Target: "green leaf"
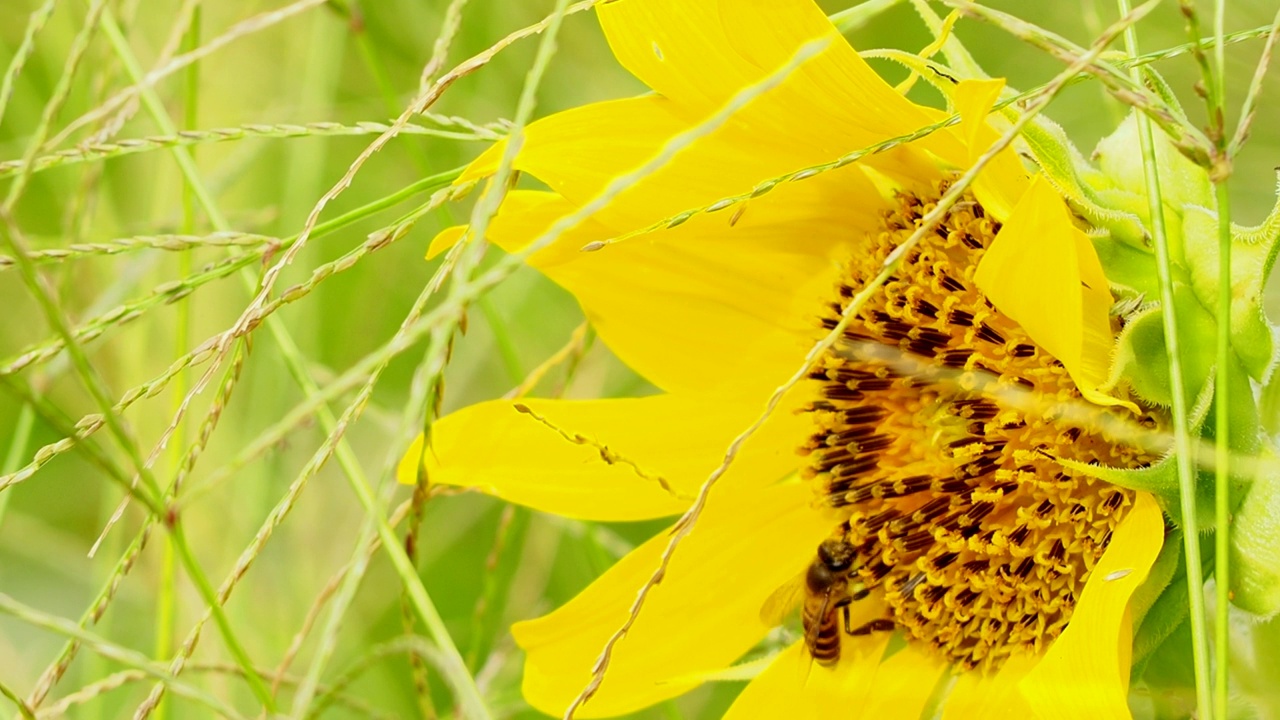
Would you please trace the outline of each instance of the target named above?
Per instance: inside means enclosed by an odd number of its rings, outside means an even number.
[[[1175,531],[1166,537],[1166,542],[1152,574],[1166,561],[1174,566],[1168,583],[1142,619],[1134,635],[1132,677],[1145,685],[1134,693],[1136,697],[1144,697],[1150,702],[1148,713],[1136,712],[1135,716],[1176,719],[1188,718],[1195,707],[1195,683],[1192,659],[1187,578],[1185,564],[1182,560],[1182,535]],[[1212,570],[1213,556],[1208,554],[1202,558],[1202,573],[1207,576]],[[1212,545],[1214,534],[1208,533],[1202,539],[1202,543]],[[1172,559],[1165,557],[1165,553],[1171,546],[1176,548]]]
[[[1168,350],[1164,334],[1162,310],[1158,307],[1152,307],[1129,320],[1119,338],[1110,383],[1126,382],[1146,403],[1168,408],[1172,402],[1172,390],[1167,362]],[[1178,332],[1186,397],[1197,397],[1205,386],[1215,362],[1214,339],[1216,331],[1216,320],[1198,301],[1188,284],[1175,281],[1174,297],[1178,312]]]
[[[1195,679],[1191,661],[1192,642],[1189,621],[1184,619],[1151,654],[1146,657],[1141,665],[1134,665],[1134,676],[1142,678],[1142,686],[1135,689],[1134,695],[1146,701],[1136,708],[1135,716],[1164,720],[1182,719],[1192,717],[1196,710]],[[1185,598],[1185,580],[1182,584]]]
[[[1136,247],[1148,247],[1148,234],[1139,217],[1131,208],[1119,209],[1099,201],[1097,188],[1111,188],[1111,183],[1088,163],[1059,126],[1039,116],[1024,128],[1022,135],[1045,177],[1077,213],[1095,227],[1108,231],[1112,238]]]
[[[1140,294],[1149,301],[1159,298],[1160,294],[1154,255],[1149,251],[1113,237],[1095,238],[1093,242],[1108,281],[1115,288],[1127,289],[1132,293]]]
[[[1265,452],[1258,455],[1258,471],[1252,485],[1232,520],[1230,567],[1230,588],[1232,603],[1247,612],[1266,618],[1275,617],[1280,610],[1280,459],[1272,452]]]
[[[1145,664],[1186,618],[1189,607],[1186,584],[1186,572],[1182,562],[1183,550],[1182,532],[1176,529],[1167,533],[1160,553],[1147,579],[1134,595],[1130,606],[1137,625],[1133,645],[1134,675],[1140,677]]]
[[[1162,200],[1165,205],[1178,211],[1187,206],[1213,207],[1214,203],[1213,190],[1206,171],[1182,155],[1168,138],[1162,134],[1155,134],[1156,163],[1159,176]],[[1132,111],[1113,133],[1099,142],[1092,157],[1101,171],[1111,181],[1112,185],[1142,198],[1145,205],[1146,189],[1145,170],[1139,142],[1136,111]],[[1145,209],[1139,214],[1144,218],[1149,215]]]
[[[1280,202],[1265,223],[1257,228],[1234,228],[1231,255],[1231,281],[1232,301],[1230,310],[1232,345],[1252,377],[1261,381],[1271,365],[1275,352],[1273,336],[1263,309],[1264,286],[1280,249]],[[1219,274],[1218,220],[1216,212],[1202,207],[1186,207],[1184,214],[1185,251],[1192,284],[1197,296],[1206,307],[1216,307],[1219,288]]]

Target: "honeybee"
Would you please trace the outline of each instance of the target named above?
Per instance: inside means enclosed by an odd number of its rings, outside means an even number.
[[[826,539],[819,545],[815,558],[806,570],[774,592],[766,601],[761,611],[761,620],[770,626],[779,624],[796,604],[801,604],[801,616],[806,645],[813,659],[824,666],[834,665],[839,659],[841,647],[840,633],[842,625],[845,632],[852,635],[856,632],[850,625],[849,604],[867,596],[870,592],[861,583],[853,580],[852,562],[855,554],[854,549],[843,537]]]

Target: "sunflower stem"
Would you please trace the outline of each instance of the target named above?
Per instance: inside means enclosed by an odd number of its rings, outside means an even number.
[[[1178,473],[1183,535],[1198,717],[1209,718],[1210,702],[1209,653],[1206,631],[1203,584],[1192,448],[1176,318],[1168,234],[1164,219],[1162,198],[1150,118],[1139,113],[1136,118],[1143,161],[1151,228],[1155,244],[1163,323],[1170,377],[1174,431],[1174,462]],[[1125,29],[1126,52],[1132,57],[1138,56],[1137,34],[1132,25]],[[1122,16],[1129,12],[1129,0],[1116,0]],[[1142,81],[1135,67],[1129,72],[1136,83]]]

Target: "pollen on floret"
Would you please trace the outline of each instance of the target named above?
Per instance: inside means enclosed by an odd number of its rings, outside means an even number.
[[[888,616],[878,629],[900,628],[909,641],[922,643],[961,668],[995,669],[1016,650],[1038,652],[1062,632],[1093,569],[1134,500],[1134,492],[1083,475],[1057,462],[1060,458],[1132,469],[1156,461],[1142,450],[1117,443],[1097,429],[1064,423],[1062,405],[1085,402],[1065,368],[989,301],[973,279],[977,266],[1001,227],[968,195],[904,257],[896,272],[853,317],[838,344],[809,372],[820,397],[810,407],[816,430],[800,449],[810,461],[802,474],[813,482],[820,501],[848,518],[834,530],[855,548],[855,578],[883,600]],[[824,328],[835,328],[850,302],[882,269],[885,259],[913,233],[947,186],[941,180],[929,196],[903,192],[851,262],[821,320]],[[1124,412],[1096,407],[1096,413]]]

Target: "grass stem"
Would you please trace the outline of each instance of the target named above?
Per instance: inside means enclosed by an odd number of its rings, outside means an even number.
[[[1175,463],[1179,481],[1180,504],[1183,526],[1184,555],[1187,579],[1197,706],[1200,717],[1210,718],[1210,657],[1207,637],[1196,489],[1196,476],[1177,322],[1177,311],[1174,300],[1173,272],[1151,121],[1146,115],[1140,114],[1136,117],[1143,163],[1151,230],[1155,243],[1163,326],[1166,343],[1172,399],[1172,419],[1174,426]],[[1138,54],[1136,30],[1131,26],[1125,32],[1126,49],[1131,58]],[[1117,0],[1121,15],[1129,13],[1129,0]],[[1140,75],[1135,67],[1130,73],[1135,82],[1140,82]]]

